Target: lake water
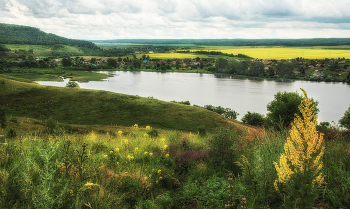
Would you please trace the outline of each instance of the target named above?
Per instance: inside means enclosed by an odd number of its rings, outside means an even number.
[[[80,88],[103,90],[132,95],[138,95],[144,97],[152,97],[166,101],[190,101],[191,105],[195,104],[202,106],[210,104],[216,106],[220,106],[232,109],[239,113],[238,119],[241,119],[248,111],[267,114],[267,104],[274,99],[274,95],[279,91],[296,92],[302,94],[300,87],[307,91],[309,97],[313,98],[319,102],[318,108],[320,109],[318,121],[338,122],[348,108],[350,103],[350,85],[343,83],[328,83],[322,82],[300,81],[286,82],[262,80],[240,79],[230,77],[221,77],[210,74],[178,73],[144,72],[117,71],[113,73],[115,77],[110,77],[104,81],[92,81],[85,83],[79,83]],[[43,85],[61,86],[65,86],[69,79],[65,79],[64,82],[55,82],[47,81],[37,82]]]

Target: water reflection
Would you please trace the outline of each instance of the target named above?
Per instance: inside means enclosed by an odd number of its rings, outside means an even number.
[[[337,122],[344,114],[350,103],[350,85],[339,83],[333,83],[302,81],[281,81],[243,78],[236,78],[232,76],[222,75],[187,73],[142,72],[142,71],[119,71],[111,73],[119,75],[108,78],[108,82],[98,81],[93,81],[86,83],[79,83],[80,88],[96,89],[146,97],[152,96],[157,99],[168,101],[189,101],[193,104],[202,106],[210,104],[227,108],[231,108],[240,114],[238,119],[241,119],[248,111],[252,112],[267,113],[266,105],[274,99],[274,95],[280,91],[294,92],[296,91],[301,94],[300,88],[304,88],[310,97],[312,97],[319,102],[318,108],[320,109],[319,117],[319,121]],[[45,85],[64,86],[69,81],[65,78],[64,82],[38,82]]]

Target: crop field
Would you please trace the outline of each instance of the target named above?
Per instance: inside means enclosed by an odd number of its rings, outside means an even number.
[[[221,47],[209,46],[211,47],[206,47],[201,50],[219,51],[230,54],[244,54],[250,56],[254,58],[263,59],[277,59],[275,60],[294,58],[298,57],[302,57],[308,59],[333,58],[344,57],[348,59],[350,58],[350,50],[347,50],[346,46],[338,47],[278,47]]]

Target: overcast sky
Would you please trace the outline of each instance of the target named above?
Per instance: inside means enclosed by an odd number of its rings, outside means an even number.
[[[46,32],[69,38],[94,40],[115,39],[163,38],[202,38],[206,39],[235,38],[321,38],[350,37],[350,0],[123,0],[0,0],[0,22],[36,27]]]

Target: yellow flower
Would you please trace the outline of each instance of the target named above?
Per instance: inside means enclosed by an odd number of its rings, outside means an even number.
[[[275,162],[274,163],[278,176],[278,180],[275,181],[274,186],[278,191],[277,182],[286,183],[294,173],[299,173],[303,174],[306,170],[313,170],[315,173],[315,178],[312,183],[322,184],[324,182],[324,178],[321,172],[323,165],[321,158],[324,154],[323,138],[323,134],[319,134],[316,129],[317,121],[316,115],[314,114],[315,110],[315,106],[312,101],[307,97],[307,93],[302,89],[304,95],[304,99],[299,106],[300,111],[302,116],[296,115],[294,119],[294,123],[289,131],[289,136],[284,146],[285,153],[281,154],[279,165]],[[293,171],[291,171],[290,164],[292,165]]]
[[[105,159],[106,157],[107,159],[108,155],[104,155],[103,155]]]
[[[163,149],[165,149],[169,146],[165,145],[164,144]]]
[[[117,165],[119,165],[119,162],[117,162]]]
[[[139,150],[138,149],[136,146],[135,151],[135,152]]]
[[[163,142],[166,140],[163,138],[160,140]]]
[[[118,131],[118,135],[122,135],[123,132],[122,131]]]
[[[110,154],[114,153],[112,152],[114,151],[110,151]]]
[[[159,173],[161,173],[161,170],[156,171]]]
[[[144,152],[145,155],[149,154],[147,153],[149,152]]]
[[[169,157],[169,154],[166,154],[165,157]]]
[[[146,129],[151,129],[151,127],[150,126],[146,126]]]
[[[146,181],[148,178],[146,175],[143,179]]]
[[[137,128],[138,128],[138,124],[136,124],[132,127]]]
[[[150,156],[154,155],[152,154],[154,153],[149,153]]]
[[[115,148],[116,152],[119,152],[119,148]]]
[[[146,133],[143,135],[146,137],[149,135]]]
[[[126,143],[128,143],[128,140],[126,139],[123,141]]]
[[[152,175],[150,173],[149,177],[151,178]]]
[[[161,178],[163,177],[159,177],[159,180],[163,179]]]

